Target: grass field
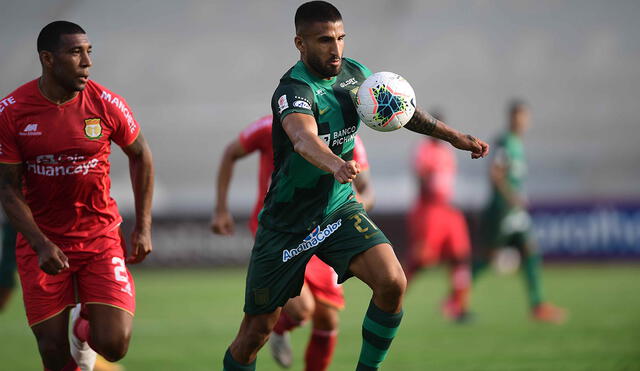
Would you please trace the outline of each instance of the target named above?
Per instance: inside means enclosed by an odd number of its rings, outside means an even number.
[[[548,370],[640,370],[640,266],[548,266],[544,277],[549,299],[571,310],[570,322],[562,326],[541,325],[529,321],[526,310],[524,295],[519,277],[487,275],[478,284],[473,294],[473,309],[476,314],[475,321],[467,325],[454,325],[443,320],[438,311],[438,304],[446,287],[445,272],[441,270],[424,273],[411,286],[406,299],[405,314],[401,329],[383,369],[396,371],[429,370],[481,371]],[[138,308],[134,335],[128,356],[122,363],[131,371],[175,371],[220,370],[223,353],[236,332],[241,316],[244,271],[236,269],[213,269],[209,270],[134,270],[138,294]],[[26,324],[19,292],[13,299],[7,311],[0,316],[0,370],[41,370],[34,339]],[[342,315],[341,332],[331,371],[353,370],[360,347],[360,323],[369,298],[368,288],[352,278],[345,286],[348,305]],[[296,360],[293,370],[302,370],[301,361],[309,330],[308,326],[295,332],[293,337]],[[279,370],[265,348],[259,356],[258,370]]]

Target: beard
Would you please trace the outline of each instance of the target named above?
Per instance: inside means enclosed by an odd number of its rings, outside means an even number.
[[[342,63],[337,66],[330,65],[323,61],[318,57],[309,55],[307,58],[307,63],[323,78],[331,78],[338,75],[341,71]]]
[[[64,88],[66,90],[70,92],[79,92],[84,90],[87,84],[77,81],[75,77],[71,77],[63,71],[54,69],[53,76],[57,84]]]

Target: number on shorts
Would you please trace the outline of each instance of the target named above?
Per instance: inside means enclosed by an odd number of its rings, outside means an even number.
[[[128,283],[128,276],[126,268],[124,259],[123,259],[119,257],[113,257],[112,260],[112,264],[116,265],[114,268],[114,272],[116,281],[118,281]]]
[[[358,232],[363,233],[369,231],[369,227],[365,227],[361,226],[362,221],[363,223],[363,218],[365,219],[374,230],[378,230],[377,226],[365,215],[362,213],[358,213],[350,216],[349,219],[354,219],[355,221],[354,223],[354,227]]]

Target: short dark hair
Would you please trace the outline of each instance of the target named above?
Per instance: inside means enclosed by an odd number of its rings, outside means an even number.
[[[508,112],[509,116],[512,116],[517,113],[524,109],[528,108],[528,105],[525,100],[519,98],[515,98],[510,100],[508,104]]]
[[[316,22],[337,22],[342,20],[342,16],[335,6],[325,1],[310,1],[299,6],[295,14],[294,23],[295,23],[296,33],[299,33],[302,28],[311,23]]]
[[[78,25],[74,23],[66,21],[54,21],[45,26],[40,32],[37,39],[37,48],[38,52],[45,51],[55,52],[58,49],[61,35],[68,34],[86,34],[86,32]]]

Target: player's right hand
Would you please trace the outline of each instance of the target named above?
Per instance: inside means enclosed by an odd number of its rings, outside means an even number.
[[[216,234],[228,236],[233,235],[235,226],[234,221],[232,216],[227,210],[221,211],[215,213],[212,219],[210,228],[213,233]]]
[[[50,275],[56,275],[65,269],[69,269],[69,264],[68,259],[61,249],[49,240],[45,240],[42,244],[34,245],[34,249],[37,253],[39,262],[39,266],[41,270]]]
[[[333,172],[334,177],[339,183],[343,184],[352,182],[360,172],[360,165],[355,161],[351,160],[343,163],[338,169]]]

